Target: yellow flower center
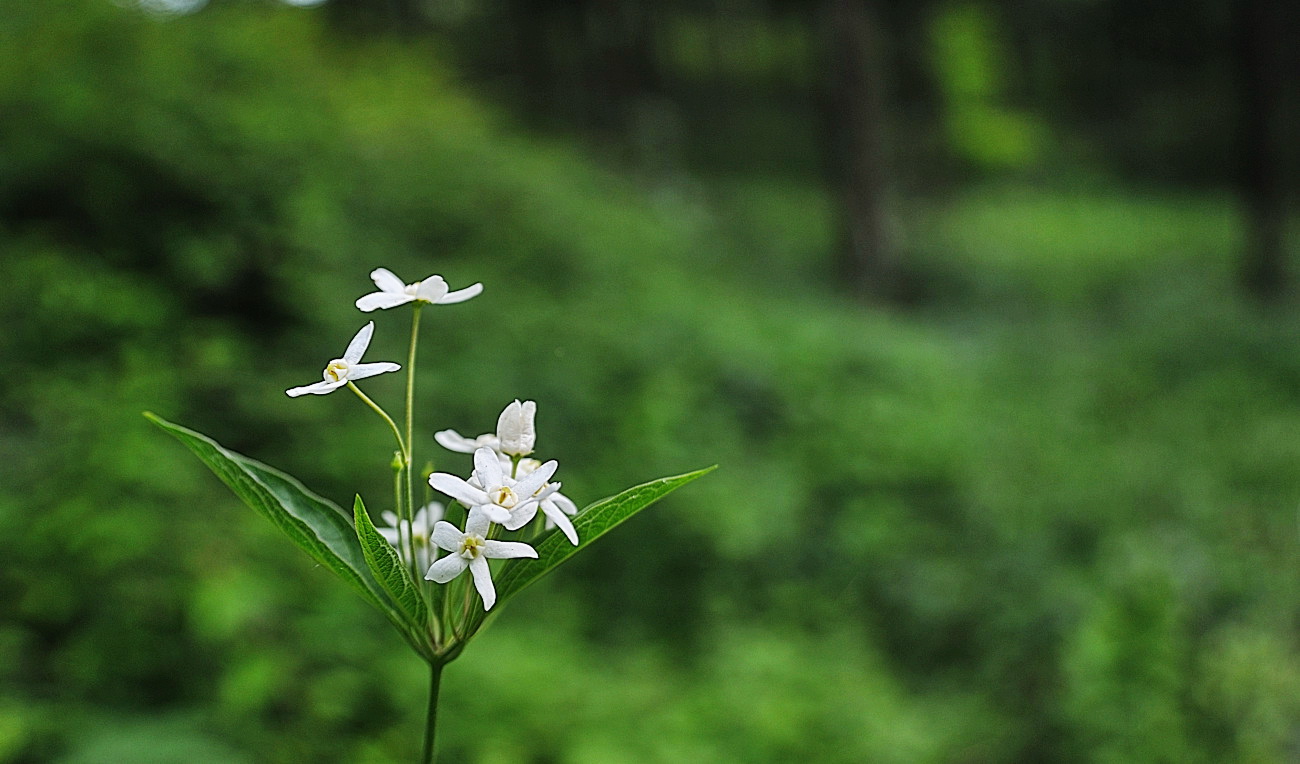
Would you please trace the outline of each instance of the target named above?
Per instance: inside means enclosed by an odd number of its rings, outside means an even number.
[[[504,508],[509,509],[515,506],[518,500],[517,494],[510,488],[503,485],[495,494],[494,499],[494,503]]]
[[[330,362],[325,369],[323,374],[325,381],[332,382],[337,382],[346,379],[349,367],[349,365],[344,359],[335,359]]]
[[[484,543],[484,538],[474,535],[467,535],[459,544],[458,554],[462,557],[468,560],[473,560],[482,554]]]

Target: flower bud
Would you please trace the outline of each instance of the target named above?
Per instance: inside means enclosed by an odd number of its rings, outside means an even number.
[[[500,442],[499,449],[501,453],[514,456],[524,456],[532,453],[536,438],[534,423],[536,405],[534,401],[522,402],[515,400],[505,408],[499,417],[497,425],[497,435]]]

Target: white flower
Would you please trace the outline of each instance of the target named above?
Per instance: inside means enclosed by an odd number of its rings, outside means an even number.
[[[522,402],[515,400],[505,408],[499,416],[496,433],[485,433],[471,439],[454,430],[446,430],[435,433],[435,440],[447,450],[462,453],[472,453],[482,447],[489,447],[509,461],[509,455],[524,456],[532,452],[536,441],[535,420],[536,404],[532,401]]]
[[[529,545],[519,542],[509,542],[486,539],[491,522],[483,513],[471,510],[467,519],[464,533],[449,523],[441,521],[436,524],[433,531],[433,541],[439,547],[452,553],[434,561],[424,578],[440,583],[448,583],[468,567],[472,575],[475,587],[482,598],[485,610],[490,610],[496,601],[496,595],[487,559],[520,558],[537,558],[537,552]]]
[[[489,521],[503,525],[507,530],[517,530],[535,517],[544,487],[559,466],[554,460],[546,462],[527,475],[516,481],[508,476],[497,453],[486,446],[474,452],[475,468],[471,482],[447,473],[432,473],[428,481],[433,488],[465,504],[472,511],[480,511]]]
[[[568,517],[577,514],[578,508],[573,501],[559,492],[560,483],[545,484],[538,490],[539,508],[546,518],[545,530],[558,526],[573,545],[577,546],[579,542],[576,530]],[[536,470],[541,464],[537,459],[525,458],[519,461],[516,476],[522,478]]]
[[[356,333],[342,357],[330,361],[323,373],[323,381],[308,385],[287,390],[286,394],[291,397],[295,397],[306,394],[326,394],[350,382],[388,372],[397,371],[401,368],[399,364],[386,362],[361,364],[359,362],[370,342],[374,328],[373,322],[369,322]]]
[[[461,453],[474,453],[478,448],[487,447],[499,452],[499,439],[495,434],[489,433],[480,435],[472,439],[462,436],[455,430],[449,429],[435,433],[434,437],[436,441],[445,448],[451,451]]]
[[[404,562],[410,564],[410,541],[414,544],[417,566],[422,569],[427,568],[432,562],[431,532],[434,525],[444,517],[444,506],[438,502],[432,502],[417,511],[411,524],[390,511],[383,512],[381,517],[390,527],[377,527],[378,532],[395,548]],[[413,538],[410,531],[413,524],[414,532]]]
[[[525,456],[532,453],[536,439],[536,433],[534,424],[536,405],[534,401],[521,402],[516,399],[503,410],[498,419],[496,434],[500,442],[498,450],[502,453],[514,456]]]
[[[478,295],[483,289],[481,282],[469,287],[452,292],[442,277],[434,275],[416,283],[405,284],[392,272],[381,267],[371,272],[370,277],[381,291],[368,294],[356,300],[356,307],[364,312],[395,307],[409,302],[420,301],[435,304],[451,304],[466,301]]]

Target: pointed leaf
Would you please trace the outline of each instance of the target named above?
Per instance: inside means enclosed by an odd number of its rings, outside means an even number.
[[[359,494],[354,502],[354,516],[356,531],[365,560],[375,577],[390,595],[409,625],[418,631],[423,631],[428,626],[428,609],[420,588],[413,580],[411,574],[395,549],[377,530],[370,519]]]
[[[406,623],[390,598],[371,573],[348,515],[335,504],[311,492],[291,476],[224,448],[208,437],[145,412],[147,418],[186,446],[250,507],[269,519],[315,560],[351,584],[366,600],[379,609],[406,634]]]
[[[554,532],[533,546],[538,553],[538,559],[517,559],[509,561],[495,578],[498,605],[523,589],[624,521],[672,491],[716,469],[716,465],[677,476],[661,478],[626,490],[616,495],[593,503],[573,517],[573,524],[580,540],[579,545],[573,546],[562,533]]]

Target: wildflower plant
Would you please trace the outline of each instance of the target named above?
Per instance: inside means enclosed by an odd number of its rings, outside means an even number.
[[[327,363],[319,382],[286,390],[288,397],[326,394],[346,388],[383,420],[395,438],[392,506],[379,514],[382,524],[376,526],[360,495],[355,495],[351,513],[313,492],[287,474],[228,449],[204,435],[145,412],[152,422],[182,442],[247,504],[273,522],[315,561],[337,574],[386,617],[430,669],[430,688],[422,762],[434,761],[439,690],[442,671],[483,627],[490,612],[620,523],[677,488],[711,471],[713,467],[647,482],[579,509],[576,503],[560,491],[557,461],[533,457],[538,442],[536,402],[513,400],[498,415],[495,431],[469,439],[450,429],[436,432],[435,441],[449,452],[473,455],[469,476],[426,469],[421,472],[421,502],[417,505],[415,461],[415,382],[421,311],[425,305],[452,305],[472,299],[484,290],[480,283],[452,292],[443,278],[435,275],[409,285],[382,267],[370,273],[378,290],[355,301],[361,312],[410,306],[412,311],[406,364],[405,409],[401,425],[356,385],[358,381],[404,368],[393,362],[360,362],[374,334],[374,322],[366,323],[350,341],[342,356]],[[448,502],[432,501],[431,491],[438,491]]]

